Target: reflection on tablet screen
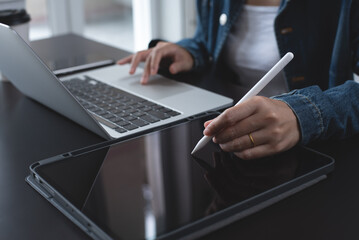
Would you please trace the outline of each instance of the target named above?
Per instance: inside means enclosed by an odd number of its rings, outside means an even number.
[[[202,133],[203,121],[195,121],[189,124],[183,124],[178,126],[99,149],[69,157],[64,160],[42,165],[35,170],[41,176],[63,196],[111,237],[117,239],[151,239],[169,236],[171,232],[199,223],[214,216],[219,217],[221,212],[229,210],[233,211],[235,206],[239,206],[243,202],[266,192],[276,187],[304,176],[331,163],[331,159],[303,148],[296,148],[282,154],[266,158],[248,161],[242,160],[229,153],[222,152],[217,145],[211,143],[194,157],[190,156],[191,149]]]

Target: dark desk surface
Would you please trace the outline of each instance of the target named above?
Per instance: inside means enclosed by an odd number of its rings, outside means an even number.
[[[0,231],[0,239],[88,239],[87,235],[58,211],[25,182],[29,165],[38,160],[100,142],[104,140],[76,124],[19,93],[10,83],[0,83]],[[321,146],[321,150],[327,152],[336,159],[336,169],[327,179],[272,206],[210,234],[202,239],[351,239],[359,237],[358,223],[359,219],[359,150],[358,146],[359,136],[344,142],[329,142]],[[64,41],[61,36],[51,41],[43,40],[33,43],[34,48],[44,57],[52,56],[44,54],[44,45],[53,50],[52,46],[58,46],[55,41]],[[109,57],[118,58],[127,53],[122,51],[96,44],[89,44],[89,48],[94,49],[98,48],[107,53]]]

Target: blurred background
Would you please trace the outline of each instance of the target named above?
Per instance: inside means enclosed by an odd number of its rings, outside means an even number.
[[[31,16],[29,36],[30,41],[37,40],[63,34],[71,33],[75,33],[106,44],[132,52],[144,49],[146,49],[150,39],[159,38],[171,41],[177,41],[186,37],[192,37],[195,31],[196,25],[196,11],[195,0],[97,0],[0,0],[0,10],[7,9],[19,9],[24,8]],[[354,78],[359,81],[358,75]]]
[[[67,33],[75,33],[106,44],[132,51],[140,50],[147,47],[148,42],[154,38],[162,38],[171,41],[176,41],[185,37],[191,37],[194,33],[196,25],[196,19],[195,0],[100,0],[0,0],[0,9],[12,9],[25,8],[31,17],[29,37],[31,41]]]

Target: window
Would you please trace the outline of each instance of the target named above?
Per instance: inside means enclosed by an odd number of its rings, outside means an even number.
[[[84,0],[84,16],[85,20],[84,29],[84,36],[91,39],[110,45],[131,51],[133,51],[134,44],[133,37],[132,8],[132,0]]]
[[[32,19],[30,23],[30,40],[35,40],[60,34],[73,33],[79,34],[91,39],[116,47],[130,51],[134,51],[146,48],[149,41],[153,38],[160,38],[172,41],[176,41],[184,37],[189,37],[193,35],[195,24],[195,0],[100,0],[26,0],[26,7]]]
[[[30,26],[29,37],[30,41],[49,37],[51,36],[50,26],[49,25],[47,13],[47,0],[26,0],[26,9],[28,13],[29,13],[31,17]]]

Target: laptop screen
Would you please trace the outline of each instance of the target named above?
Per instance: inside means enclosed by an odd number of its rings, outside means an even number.
[[[331,164],[332,160],[321,154],[302,148],[297,148],[282,154],[266,158],[248,161],[241,160],[231,154],[220,151],[217,145],[210,143],[193,157],[189,154],[202,134],[204,120],[196,120],[191,122],[105,147],[87,152],[74,152],[63,160],[41,165],[35,169],[37,174],[69,201],[84,215],[92,221],[112,238],[117,239],[151,239],[172,236],[170,233],[195,230],[184,230],[195,223],[200,227],[200,223],[224,212],[229,213],[239,210],[238,206],[242,206],[242,210],[251,205],[249,200],[253,198],[285,184],[291,183]]]

